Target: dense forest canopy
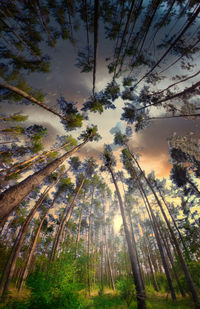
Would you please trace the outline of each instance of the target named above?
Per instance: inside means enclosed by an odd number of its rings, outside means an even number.
[[[3,308],[164,308],[169,305],[173,308],[200,308],[199,294],[200,290],[200,219],[199,215],[200,187],[200,142],[199,129],[200,61],[200,4],[198,0],[53,0],[7,0],[0,3],[0,53],[1,57],[0,76],[0,136],[0,255],[0,291]],[[169,293],[170,304],[165,303]]]

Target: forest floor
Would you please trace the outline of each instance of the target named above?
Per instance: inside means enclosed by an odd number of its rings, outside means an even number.
[[[85,290],[80,292],[80,297],[85,299],[83,300],[84,306],[80,308],[89,309],[102,309],[106,308],[117,309],[137,309],[137,304],[135,299],[132,300],[129,306],[127,305],[126,301],[121,298],[118,292],[114,291],[110,289],[106,288],[101,296],[98,294],[98,290],[92,290],[90,296],[86,295]],[[184,299],[179,299],[175,302],[173,302],[169,299],[167,299],[166,295],[161,294],[157,293],[157,295],[148,295],[147,300],[147,309],[193,309],[194,307],[192,301],[188,298]],[[23,302],[27,300],[32,295],[28,289],[23,289],[23,291],[18,294],[16,289],[12,288],[10,291],[10,298],[7,304],[10,304],[14,301],[19,301]],[[6,304],[0,304],[0,308],[5,309],[9,308],[15,309],[15,306],[5,306]],[[16,307],[19,308],[25,308],[23,307]]]
[[[137,309],[137,304],[135,300],[133,300],[129,306],[127,305],[126,301],[122,299],[118,293],[108,289],[106,290],[105,290],[103,295],[99,296],[97,291],[92,291],[90,297],[88,297],[88,305],[83,309],[102,309],[106,308],[121,309]],[[159,295],[149,296],[147,298],[147,309],[192,309],[194,308],[193,304],[191,300],[187,298],[183,300],[184,299],[179,299],[175,302],[173,302],[169,299],[166,298],[166,294],[165,296],[157,294]]]

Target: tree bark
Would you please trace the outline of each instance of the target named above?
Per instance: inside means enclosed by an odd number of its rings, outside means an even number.
[[[83,145],[87,143],[88,140],[85,140],[84,142],[75,147],[70,151],[66,153],[59,158],[50,163],[39,171],[28,177],[21,182],[11,187],[5,191],[0,195],[0,223],[6,217],[8,217],[13,211],[13,210],[17,208],[24,199],[34,188],[42,183],[46,177],[50,174],[58,167],[69,157],[74,153],[80,149]]]
[[[96,78],[96,70],[97,56],[98,38],[99,19],[100,7],[100,2],[99,0],[95,0],[95,6],[94,11],[95,9],[94,20],[94,59],[93,76],[93,91],[92,89],[93,96],[95,96],[95,92]]]
[[[128,214],[129,222],[131,229],[132,242],[134,249],[136,253],[138,266],[140,274],[142,285],[144,290],[145,290],[144,277],[143,279],[142,271],[138,255],[136,243],[133,229],[133,225],[132,223],[130,209],[128,209]]]
[[[52,113],[60,118],[60,119],[65,120],[66,120],[66,117],[65,117],[61,114],[57,112],[51,108],[39,101],[24,91],[16,87],[11,85],[6,82],[0,83],[0,88],[8,89],[9,90],[17,94],[30,101],[46,110]]]
[[[162,262],[165,272],[171,295],[172,298],[175,302],[176,298],[176,295],[174,290],[170,273],[167,262],[165,256],[162,243],[159,234],[158,229],[157,222],[150,204],[146,194],[142,186],[141,187],[141,183],[139,183],[142,194],[141,193],[143,200],[144,198],[144,203],[151,222],[156,239]],[[147,208],[149,207],[149,209]],[[148,204],[148,207],[147,206]]]
[[[35,248],[36,247],[39,236],[42,226],[50,208],[45,212],[45,213],[39,225],[33,241],[29,254],[26,260],[22,275],[20,281],[18,291],[22,291],[21,290],[24,284],[27,277],[30,264],[32,260],[33,255]]]
[[[131,240],[131,237],[126,220],[124,208],[120,192],[113,172],[111,166],[108,166],[108,169],[112,177],[115,187],[117,194],[120,207],[121,215],[122,217],[125,234],[128,247],[128,251],[129,253],[132,270],[136,289],[136,295],[138,307],[138,309],[146,309],[145,294],[145,292],[142,285],[139,271],[137,263],[137,259],[136,254],[134,251]]]
[[[4,296],[7,294],[9,286],[14,274],[16,262],[23,244],[23,241],[31,221],[36,212],[44,200],[51,188],[59,182],[61,175],[58,180],[53,184],[47,188],[31,211],[26,220],[22,226],[11,253],[7,264],[5,269],[1,280],[1,284],[3,284],[3,281],[7,273],[7,278],[4,287],[2,295]],[[52,203],[51,208],[54,205],[59,194],[57,194],[54,199]]]
[[[195,309],[200,309],[200,305],[197,292],[195,287],[189,270],[182,254],[180,247],[173,230],[168,220],[161,203],[153,187],[149,181],[146,177],[140,166],[138,162],[132,154],[131,154],[138,167],[142,174],[144,178],[152,192],[160,209],[168,228],[175,246],[183,271],[184,271],[187,282],[190,289],[191,294],[195,305]]]
[[[78,229],[76,240],[75,253],[75,260],[77,256],[77,254],[78,246],[80,238],[80,233],[82,220],[83,212],[83,207],[81,207],[81,210],[79,218]]]
[[[13,164],[14,165],[8,168],[9,169],[5,169],[2,171],[8,173],[3,177],[7,177],[13,174],[14,173],[16,173],[16,169],[19,168],[21,169],[23,166],[31,162],[33,165],[36,162],[32,162],[38,159],[40,160],[44,158],[48,155],[55,151],[62,150],[60,149],[64,148],[64,147],[69,145],[69,143],[67,143],[61,146],[50,150],[44,153],[40,154],[37,155],[31,158],[19,163]],[[14,170],[14,171],[11,170],[15,169]]]
[[[84,177],[70,205],[68,206],[70,207],[66,207],[63,214],[60,225],[59,226],[57,231],[56,236],[54,240],[52,249],[50,257],[50,261],[52,262],[55,258],[56,252],[58,248],[61,235],[62,235],[63,230],[66,223],[67,222],[68,222],[75,204],[86,178]]]
[[[103,211],[104,221],[104,232],[105,246],[107,259],[108,263],[108,267],[110,278],[112,289],[115,290],[115,285],[113,273],[111,264],[109,251],[108,246],[106,231],[105,220],[105,206]]]
[[[200,12],[200,5],[196,10],[195,12],[190,18],[188,22],[184,28],[183,28],[181,32],[164,53],[151,69],[141,78],[139,80],[134,86],[134,88],[146,78],[149,74],[153,72],[156,67],[161,63],[166,56],[172,49],[175,45],[189,28],[191,25],[195,20],[198,16]]]

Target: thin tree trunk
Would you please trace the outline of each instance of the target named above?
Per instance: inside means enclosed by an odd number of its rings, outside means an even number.
[[[183,28],[181,32],[177,37],[172,43],[170,46],[159,59],[147,73],[141,78],[139,80],[134,86],[134,88],[142,81],[151,73],[153,72],[155,68],[159,65],[172,49],[189,28],[191,25],[195,20],[198,16],[200,12],[200,4],[199,6],[196,10],[194,14],[190,17],[188,22],[184,28]]]
[[[14,172],[12,170],[12,173],[13,173],[17,173],[15,172],[16,168],[22,167],[28,163],[29,163],[36,160],[36,159],[40,159],[40,160],[46,157],[48,157],[46,156],[52,153],[52,152],[60,150],[65,147],[69,145],[69,143],[65,143],[65,144],[61,146],[45,152],[45,153],[40,154],[36,155],[33,157],[22,162],[13,164],[12,166],[7,169],[4,169],[3,172],[5,172],[6,170],[7,175],[4,177],[7,177],[13,174],[8,174],[11,172],[11,170],[15,169]],[[35,163],[34,161],[33,164]]]
[[[184,239],[183,238],[177,225],[175,220],[169,207],[161,191],[158,187],[159,186],[156,186],[159,193],[161,197],[163,202],[167,209],[169,213],[173,223],[177,231],[182,243],[184,248],[186,252],[187,254],[188,252],[188,250],[186,246],[185,245]]]
[[[128,13],[126,22],[122,37],[120,45],[118,55],[117,53],[117,58],[116,62],[113,76],[113,80],[115,79],[116,75],[116,70],[118,65],[121,52],[123,47],[124,41],[126,37],[130,21],[133,11],[135,3],[135,0],[132,0],[131,7]]]
[[[33,97],[24,91],[16,87],[11,85],[4,81],[3,84],[1,81],[0,85],[0,89],[1,88],[7,89],[17,94],[30,101],[46,110],[52,113],[60,118],[60,119],[64,120],[68,119],[61,114],[57,112],[50,107],[44,104]]]
[[[31,211],[23,225],[21,229],[17,238],[14,246],[7,264],[1,280],[1,284],[3,285],[3,281],[5,277],[6,274],[8,274],[7,277],[4,287],[3,292],[3,296],[6,296],[11,280],[12,280],[15,268],[16,262],[23,244],[23,241],[30,223],[34,215],[44,200],[51,188],[59,182],[61,175],[58,180],[53,184],[47,188]],[[54,205],[59,195],[58,191],[52,203],[51,208]]]
[[[131,154],[138,167],[142,174],[144,178],[152,192],[154,196],[164,218],[171,235],[173,241],[176,248],[177,253],[183,270],[184,271],[187,282],[190,289],[195,306],[196,309],[200,309],[200,305],[197,292],[195,287],[190,273],[186,263],[184,259],[179,245],[175,235],[171,226],[168,220],[161,203],[153,187],[149,181],[146,177],[140,166],[138,162],[132,154]]]
[[[62,235],[63,230],[66,223],[67,222],[68,222],[75,204],[76,201],[79,195],[80,191],[81,190],[86,178],[84,177],[70,205],[68,206],[70,207],[66,207],[63,214],[60,225],[58,228],[56,236],[54,240],[54,241],[50,257],[50,261],[53,261],[55,258],[56,252],[58,248],[61,235]]]
[[[108,263],[108,267],[110,278],[112,289],[115,290],[115,284],[113,274],[110,258],[108,247],[107,237],[106,233],[105,218],[105,207],[103,212],[104,214],[104,232],[105,246],[107,259]]]
[[[93,97],[95,97],[95,93],[96,77],[96,69],[97,57],[98,39],[99,16],[100,10],[100,0],[95,0],[95,9],[94,7],[95,12],[94,17],[94,59],[93,76],[93,88],[92,93],[93,91]]]
[[[156,120],[166,119],[181,118],[185,118],[191,120],[195,120],[200,118],[200,114],[189,114],[185,115],[184,114],[180,115],[168,116],[155,117],[151,117],[146,119],[147,121]]]
[[[0,11],[7,19],[10,24],[10,25],[5,22],[6,21],[1,18],[0,19],[5,26],[9,28],[9,29],[14,35],[25,47],[26,48],[27,48],[34,57],[37,60],[35,61],[39,61],[41,60],[39,56],[34,53],[33,49],[31,49],[23,39],[18,34],[15,30],[15,26],[11,21],[7,15],[6,16],[5,12],[0,9]]]
[[[143,288],[144,291],[145,289],[144,279],[142,275],[142,271],[138,255],[136,243],[134,234],[132,221],[130,211],[130,209],[127,210],[128,214],[129,222],[131,229],[132,242],[134,249],[136,253],[138,266],[140,274],[142,284]]]
[[[171,296],[174,301],[176,300],[176,295],[174,290],[170,273],[165,256],[163,248],[159,234],[157,224],[157,222],[150,204],[146,194],[142,186],[141,187],[141,183],[139,183],[141,191],[141,195],[144,201],[145,206],[149,217],[152,224],[153,229],[156,239],[162,262],[165,272],[168,284],[170,290]],[[148,208],[147,206],[148,204]]]
[[[154,103],[149,104],[144,107],[142,107],[136,110],[138,110],[139,111],[149,107],[158,105],[163,103],[167,101],[170,101],[174,99],[179,98],[185,95],[193,93],[199,86],[200,88],[200,81],[197,82],[191,86],[178,93],[170,95],[171,96],[166,96],[166,97],[162,99],[157,101]]]
[[[183,82],[188,81],[188,80],[193,78],[200,74],[200,70],[195,73],[189,76],[188,76],[185,78],[174,83],[170,85],[166,88],[162,90],[152,94],[153,98],[155,95],[159,95],[166,91],[167,91],[171,88]]]
[[[90,210],[88,218],[89,220],[88,228],[88,232],[87,247],[87,284],[89,296],[91,295],[91,287],[90,272],[90,236],[91,220],[91,207]]]
[[[103,268],[103,253],[104,255],[103,248],[103,240],[100,245],[100,261],[101,265],[100,268],[100,272],[101,288],[101,292],[103,295],[104,283]]]
[[[134,251],[131,240],[131,237],[126,220],[124,208],[120,192],[111,167],[110,165],[108,168],[113,180],[117,194],[121,212],[123,223],[128,248],[130,259],[133,274],[136,290],[136,296],[138,305],[138,309],[146,309],[145,296],[145,292],[142,285],[139,271],[137,263],[137,259],[136,254]]]
[[[186,179],[194,190],[199,197],[200,197],[200,192],[195,184],[187,177]]]
[[[172,269],[174,273],[175,279],[176,281],[182,296],[183,297],[185,297],[186,296],[184,291],[183,287],[182,287],[177,274],[174,264],[173,259],[169,246],[164,237],[164,231],[161,231],[161,229],[158,224],[158,226],[159,232],[161,237],[167,253],[170,263],[172,267]]]
[[[80,238],[80,233],[82,220],[83,212],[83,207],[82,205],[80,214],[79,218],[78,229],[76,240],[75,253],[75,260],[77,256],[77,254],[78,246]]]
[[[24,284],[28,274],[28,270],[31,262],[32,260],[33,255],[35,248],[36,247],[40,232],[45,219],[51,207],[45,212],[45,214],[43,216],[39,225],[33,241],[28,257],[27,257],[23,271],[19,285],[18,291],[19,290],[20,292]]]

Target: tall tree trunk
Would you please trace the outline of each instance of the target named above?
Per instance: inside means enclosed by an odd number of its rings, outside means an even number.
[[[131,17],[134,9],[135,1],[136,0],[132,0],[131,7],[128,13],[126,22],[122,36],[122,37],[119,49],[117,56],[117,58],[114,70],[113,80],[115,80],[116,74],[116,70],[119,63],[120,56],[124,43],[127,33]]]
[[[144,279],[142,275],[142,271],[138,255],[136,243],[134,234],[132,221],[131,216],[130,209],[127,210],[128,214],[129,222],[131,229],[132,242],[134,249],[136,253],[138,266],[140,274],[142,284],[144,291],[145,289]]]
[[[101,287],[101,291],[99,292],[103,293],[104,285],[104,281],[103,266],[103,253],[104,255],[103,246],[103,241],[101,241],[100,248],[100,275]]]
[[[108,246],[106,231],[105,218],[105,206],[103,211],[104,217],[104,234],[105,246],[107,259],[108,263],[108,267],[110,278],[112,289],[115,290],[115,284],[113,274],[110,258],[110,256]]]
[[[144,239],[145,246],[147,257],[148,262],[150,270],[152,277],[153,284],[155,291],[157,291],[158,293],[159,289],[158,285],[155,274],[154,273],[153,267],[151,259],[150,250],[149,251],[148,241],[144,232],[141,226],[141,225],[140,223],[140,227],[142,230],[143,235]]]
[[[88,140],[85,140],[84,142],[75,147],[71,150],[63,155],[59,158],[50,163],[39,171],[28,177],[21,182],[11,187],[5,191],[0,195],[0,223],[6,217],[8,217],[14,209],[16,209],[24,199],[32,190],[43,182],[46,177],[50,174],[58,167],[69,157],[74,153],[79,150],[82,146],[86,144]]]
[[[165,256],[162,243],[159,234],[157,224],[157,222],[150,204],[146,194],[144,190],[140,181],[138,180],[141,192],[141,195],[144,201],[145,206],[149,217],[152,224],[153,229],[156,239],[162,262],[165,272],[168,284],[170,290],[171,296],[174,301],[176,300],[176,295],[174,290],[170,273]]]
[[[78,230],[76,238],[75,253],[75,260],[77,256],[77,254],[78,246],[80,238],[80,233],[82,220],[83,212],[83,205],[81,208],[79,219],[78,226]]]
[[[17,32],[16,29],[16,24],[12,23],[11,19],[5,14],[5,12],[0,9],[1,14],[3,14],[7,20],[8,22],[8,23],[2,18],[0,18],[1,21],[14,35],[24,46],[33,56],[36,60],[36,61],[40,61],[41,60],[40,57],[36,54],[35,53],[32,48],[30,48],[28,44],[24,41],[24,39],[20,36],[22,34],[20,31],[20,35]]]
[[[131,238],[131,237],[126,220],[124,208],[120,192],[113,172],[111,166],[108,166],[108,169],[112,177],[115,187],[120,207],[121,215],[122,217],[125,234],[128,247],[128,251],[129,253],[132,270],[136,289],[136,295],[138,307],[138,309],[146,309],[145,294],[145,292],[142,285],[139,271],[137,263],[136,251],[135,253],[132,245]]]
[[[145,79],[148,75],[154,71],[154,70],[164,59],[176,44],[189,28],[198,16],[200,12],[200,4],[192,16],[189,17],[189,20],[185,27],[183,28],[181,32],[175,39],[171,44],[169,47],[159,59],[147,73],[141,78],[137,82],[134,86],[134,88]]]
[[[169,213],[175,228],[176,228],[177,231],[179,236],[184,248],[186,253],[188,253],[188,250],[186,246],[185,245],[184,239],[183,238],[177,225],[175,220],[169,207],[168,204],[165,199],[164,196],[158,186],[156,186],[159,193],[161,197],[163,202],[167,209]]]
[[[60,225],[59,225],[53,245],[50,257],[50,261],[53,261],[55,258],[56,252],[58,248],[59,244],[60,238],[64,229],[65,224],[69,221],[70,217],[76,201],[82,188],[85,181],[86,177],[84,177],[79,187],[78,188],[76,193],[69,207],[66,207],[63,214]]]
[[[95,97],[95,93],[96,77],[96,69],[97,57],[98,39],[99,22],[100,4],[100,0],[95,0],[95,5],[94,12],[95,10],[94,19],[94,59],[93,76],[93,88],[92,93],[93,91],[93,97]]]
[[[164,98],[159,100],[154,103],[149,104],[144,107],[142,107],[136,110],[138,110],[139,111],[149,107],[158,105],[163,103],[167,101],[170,101],[174,99],[179,98],[187,94],[192,94],[195,90],[199,88],[200,84],[200,81],[197,82],[191,86],[187,88],[186,87],[183,91],[170,95],[169,95]]]
[[[89,296],[91,295],[91,288],[90,267],[90,238],[91,222],[91,207],[89,213],[88,218],[89,222],[88,223],[88,233],[87,237],[88,235],[87,244],[87,285]]]
[[[169,16],[172,11],[172,9],[176,1],[177,0],[173,0],[170,6],[169,7],[167,12],[162,21],[160,26],[159,27],[155,32],[151,40],[150,39],[150,43],[148,47],[148,51],[150,49],[151,45],[155,39],[155,38],[157,34],[160,30],[162,27],[163,25],[164,27],[165,23],[167,20]]]
[[[22,288],[24,284],[28,274],[29,267],[31,263],[34,251],[37,244],[38,239],[40,234],[41,229],[45,219],[49,211],[52,206],[51,204],[51,207],[48,209],[46,211],[41,220],[35,235],[32,245],[30,249],[30,251],[25,262],[25,264],[22,275],[20,281],[18,290],[21,291]]]
[[[157,291],[158,293],[159,289],[158,284],[156,278],[156,276],[155,276],[151,260],[150,256],[147,252],[147,257],[151,273],[152,277],[153,284],[155,291]]]
[[[40,101],[39,101],[24,91],[16,87],[11,85],[4,81],[0,83],[0,88],[3,88],[11,91],[17,94],[30,101],[46,110],[52,113],[60,118],[60,119],[65,120],[66,120],[66,117],[65,117],[61,114],[57,112],[50,107],[46,105]]]
[[[186,296],[183,288],[178,277],[174,264],[172,255],[170,249],[170,248],[164,237],[164,233],[165,234],[163,230],[161,230],[160,226],[159,228],[159,224],[158,226],[159,232],[161,237],[167,253],[170,263],[172,267],[173,273],[174,271],[174,276],[178,286],[181,293],[182,297],[185,297]]]
[[[88,17],[88,13],[87,0],[83,0],[85,10],[86,26],[87,39],[88,55],[88,60],[87,58],[88,62],[88,66],[90,63],[90,47],[89,32]]]
[[[197,292],[195,287],[189,270],[182,254],[180,247],[173,230],[168,220],[164,210],[160,201],[153,187],[149,181],[146,177],[139,164],[136,158],[131,154],[138,167],[142,174],[144,178],[152,192],[160,209],[168,228],[175,246],[182,268],[185,274],[186,279],[194,302],[195,306],[196,309],[200,309],[200,305]]]
[[[7,169],[5,169],[2,171],[7,173],[6,174],[4,177],[6,177],[10,176],[14,173],[16,173],[16,169],[19,168],[21,169],[24,165],[26,165],[31,162],[32,164],[36,163],[31,161],[40,160],[47,157],[47,156],[53,152],[60,150],[65,147],[69,145],[69,143],[65,143],[65,144],[61,146],[50,150],[45,152],[45,153],[40,154],[36,155],[33,157],[22,162],[13,164],[12,166]],[[13,170],[14,168],[14,172]]]
[[[8,273],[6,281],[4,287],[3,292],[3,296],[6,296],[11,281],[13,277],[14,272],[16,263],[18,257],[23,244],[23,241],[29,226],[30,222],[32,219],[37,210],[44,200],[47,195],[49,191],[60,179],[60,177],[55,183],[46,189],[39,200],[31,211],[29,215],[23,225],[19,233],[19,236],[16,241],[10,256],[4,272],[6,276],[7,272]],[[56,201],[59,195],[59,191],[58,191],[52,203],[51,208],[52,208]],[[2,285],[4,278],[4,273],[1,280]]]

